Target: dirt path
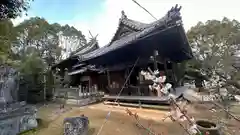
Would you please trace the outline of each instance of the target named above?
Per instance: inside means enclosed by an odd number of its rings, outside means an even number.
[[[139,114],[138,115],[138,116],[144,119],[149,120],[153,120],[157,122],[161,121],[164,116],[165,118],[165,116],[167,112],[168,111],[152,110],[148,109],[144,109],[128,107],[116,106],[100,104],[95,105],[89,106],[90,109],[94,109],[104,111],[108,111],[106,112],[110,111],[118,113],[126,114],[126,109],[129,109],[131,112]]]
[[[64,118],[67,117],[74,117],[75,114],[77,116],[75,112],[75,110],[70,110],[70,111],[63,114],[54,120],[49,124],[48,124],[47,128],[44,128],[40,130],[37,134],[38,135],[61,135],[63,132],[62,127]]]
[[[98,105],[92,105],[88,107],[84,108],[74,107],[69,111],[63,114],[50,123],[48,125],[37,132],[37,135],[62,135],[63,131],[62,127],[64,118],[69,117],[79,116],[83,114],[89,118],[90,122],[90,126],[89,135],[96,135],[102,124],[109,110],[110,106],[106,106],[101,104],[96,104]],[[143,129],[139,129],[136,125],[136,121],[126,114],[123,107],[118,107],[112,108],[111,106],[112,111],[111,115],[108,121],[105,125],[101,133],[101,135],[124,135],[122,134],[129,135],[146,135],[147,131]],[[164,116],[165,112],[156,111],[141,109],[133,109],[132,107],[131,111],[136,112],[138,112],[139,116],[143,118],[141,118],[141,123],[147,127],[149,127],[153,130],[159,133],[163,132],[166,134],[164,135],[169,135],[169,133],[173,135],[178,135],[179,131],[181,131],[182,132],[178,125],[172,124],[170,126],[168,122],[164,124],[158,121]],[[171,130],[174,125],[175,131]],[[150,119],[154,119],[155,120],[150,120]]]

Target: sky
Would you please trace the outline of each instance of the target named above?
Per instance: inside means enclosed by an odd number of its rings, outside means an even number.
[[[88,38],[90,38],[89,31],[94,35],[98,35],[98,40],[101,47],[109,43],[115,32],[117,28],[120,16],[123,9],[128,18],[142,22],[149,23],[155,20],[151,16],[138,6],[131,0],[34,0],[28,12],[28,16],[23,16],[18,18],[14,20],[14,24],[17,24],[21,22],[25,19],[36,16],[43,17],[51,23],[59,23],[63,25],[68,24],[75,27],[83,32],[84,35]],[[181,13],[184,27],[186,31],[196,24],[200,21],[204,22],[211,19],[216,19],[221,20],[224,16],[230,19],[235,19],[240,21],[240,10],[239,6],[240,2],[239,0],[137,0],[138,4],[139,3],[152,13],[156,18],[160,18],[164,16],[171,7],[177,4],[182,6]]]

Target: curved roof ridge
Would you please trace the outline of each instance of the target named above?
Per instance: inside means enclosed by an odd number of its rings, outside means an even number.
[[[121,11],[122,16],[121,17],[119,21],[119,24],[122,23],[134,29],[138,30],[142,30],[149,26],[150,25],[139,21],[133,20],[128,18],[124,11]]]
[[[98,44],[98,41],[96,39],[92,39],[90,42],[84,45],[79,48],[74,52],[73,51],[72,56],[77,55],[82,55],[89,52],[93,51],[99,48],[100,48]]]
[[[119,19],[119,23],[116,31],[115,32],[114,36],[113,36],[108,45],[108,46],[111,45],[111,44],[116,38],[118,32],[119,34],[120,29],[122,26],[122,24],[132,29],[137,32],[137,31],[141,31],[150,26],[150,24],[143,23],[135,20],[129,19],[123,10],[121,12],[121,18]]]

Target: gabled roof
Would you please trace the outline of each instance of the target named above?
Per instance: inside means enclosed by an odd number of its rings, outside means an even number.
[[[119,20],[119,24],[122,23],[126,25],[127,26],[131,27],[131,28],[136,30],[139,31],[144,29],[150,25],[145,23],[144,23],[134,20],[132,20],[128,18],[127,17],[124,11],[121,12],[122,15],[120,19]]]
[[[165,16],[160,19],[149,24],[146,24],[131,20],[127,18],[124,12],[122,12],[122,16],[119,22],[119,26],[116,32],[109,45],[103,47],[82,55],[78,55],[78,62],[87,62],[90,64],[106,64],[107,61],[109,65],[110,64],[117,63],[117,61],[122,62],[131,59],[130,61],[141,55],[143,57],[148,57],[148,55],[152,55],[152,51],[156,48],[159,52],[159,54],[170,59],[171,60],[176,62],[180,62],[184,60],[190,59],[193,57],[192,52],[190,47],[183,27],[182,26],[182,22],[180,12],[181,7],[178,7],[177,5],[170,10],[169,10]],[[121,32],[126,32],[126,34],[121,35]]]
[[[63,60],[56,64],[52,66],[52,68],[56,68],[54,67],[61,65],[68,64],[71,62],[67,62],[72,60],[77,61],[78,61],[78,57],[84,54],[88,53],[92,51],[94,51],[100,48],[98,44],[98,42],[96,38],[92,38],[89,43],[85,44],[87,45],[82,46],[72,53],[71,56],[66,59]]]
[[[122,15],[120,19],[119,20],[119,24],[117,29],[113,37],[108,46],[110,46],[114,41],[118,40],[123,37],[126,36],[131,33],[141,31],[148,27],[150,25],[148,24],[147,24],[127,18],[127,16],[126,16],[124,11],[121,12]]]
[[[158,34],[162,33],[163,34],[161,35],[165,35],[164,38],[169,38],[167,39],[162,39],[161,37],[161,40],[169,40],[166,42],[178,42],[178,44],[172,45],[171,43],[171,47],[160,43],[159,44],[158,48],[164,47],[166,49],[162,49],[162,51],[167,51],[167,53],[176,53],[170,55],[177,55],[175,56],[171,56],[174,57],[173,61],[177,61],[179,62],[187,59],[191,59],[193,57],[191,49],[187,40],[187,38],[184,30],[182,26],[182,22],[180,12],[181,7],[176,6],[171,8],[171,10],[169,10],[165,16],[160,19],[149,24],[141,25],[143,30],[134,31],[117,40],[113,40],[110,45],[104,47],[91,52],[83,55],[79,58],[83,61],[94,59],[121,48],[134,43],[135,41],[142,40],[145,38],[149,37],[149,35]],[[171,36],[166,36],[165,31],[166,32],[171,33],[175,33],[176,36],[178,36],[177,39],[172,38]],[[150,45],[145,45],[145,46],[149,46],[148,48],[149,50]],[[179,55],[183,55],[180,59]],[[122,19],[126,18],[127,17],[122,17]],[[120,18],[120,23],[122,23],[121,19]],[[176,40],[177,41],[170,41],[172,40]],[[137,51],[137,47],[135,51]]]
[[[72,53],[72,56],[81,55],[82,55],[89,52],[93,51],[100,48],[96,39],[91,39],[90,42],[83,46],[78,49]]]

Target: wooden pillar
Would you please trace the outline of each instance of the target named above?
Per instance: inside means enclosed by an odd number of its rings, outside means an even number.
[[[119,100],[118,99],[117,104],[119,107],[120,105]]]
[[[168,62],[166,58],[164,58],[164,66],[165,76],[168,78],[167,65]]]
[[[88,97],[87,96],[87,90],[85,86],[84,88],[84,98]]]
[[[79,99],[81,99],[82,95],[81,97],[82,93],[81,85],[79,85],[78,91]]]
[[[80,88],[79,86],[76,90],[78,94],[77,97],[77,105],[79,105],[80,97]]]
[[[84,99],[85,97],[85,87],[82,86],[82,93]]]
[[[177,67],[177,63],[173,62],[171,62],[172,64],[172,73],[174,84],[174,86],[177,86],[177,78],[176,73]]]
[[[90,98],[92,96],[91,85],[91,77],[89,75],[89,82],[88,87],[89,91],[88,89],[89,93]]]
[[[158,52],[157,50],[154,50],[153,59],[154,57],[154,70],[158,70],[157,60]]]
[[[111,82],[110,78],[111,79],[110,77],[110,73],[108,69],[107,72],[107,76],[108,86],[110,89]]]
[[[138,91],[140,96],[142,96],[141,89],[142,79],[143,81],[141,73],[139,71],[138,76]]]
[[[138,96],[141,96],[140,86],[137,86]]]
[[[124,78],[126,80],[129,74],[129,68],[127,67],[125,71]],[[131,84],[130,79],[128,79],[127,83],[128,84],[126,85]]]
[[[142,106],[141,101],[139,99],[139,107],[141,110]]]

